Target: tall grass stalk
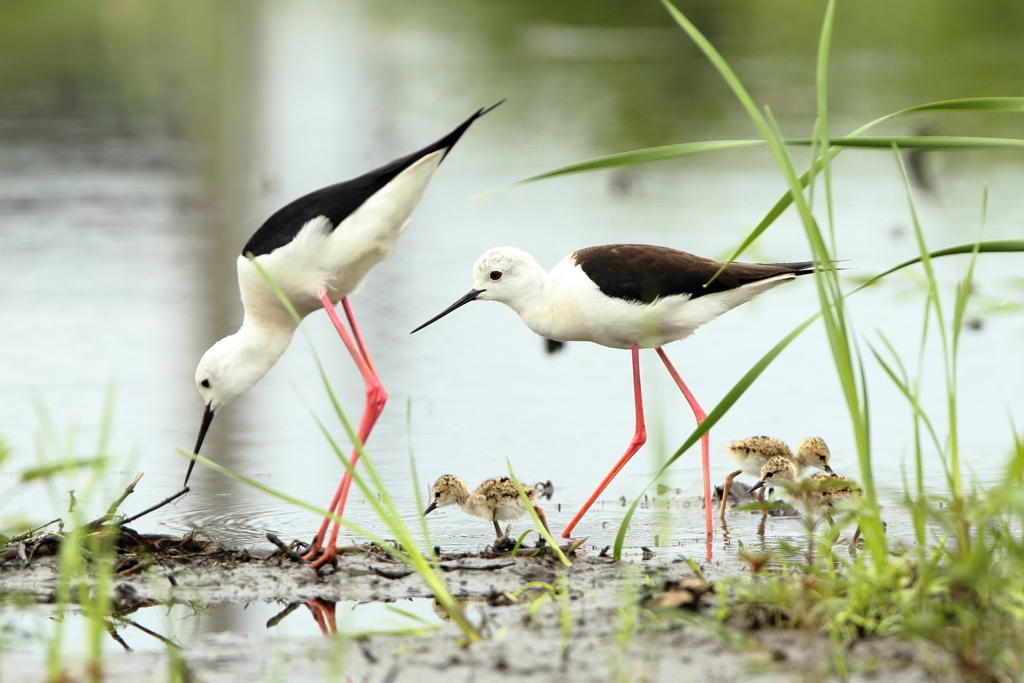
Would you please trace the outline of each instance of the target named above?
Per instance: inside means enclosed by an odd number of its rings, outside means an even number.
[[[933,443],[946,471],[949,492],[954,510],[962,512],[964,496],[960,458],[957,400],[957,372],[960,338],[963,322],[973,285],[974,270],[981,247],[988,202],[988,187],[983,188],[978,242],[974,245],[965,275],[958,283],[954,300],[952,318],[947,321],[942,303],[939,284],[932,266],[924,234],[914,204],[911,188],[902,157],[894,146],[895,158],[903,179],[911,219],[927,282],[927,293],[923,318],[918,366],[918,378],[912,393],[905,377],[899,378],[876,352],[880,363],[911,405],[915,420],[915,433],[918,425],[923,422],[931,435]],[[919,394],[924,372],[923,365],[925,347],[929,332],[934,327],[938,331],[945,386],[945,397],[948,437],[945,443],[940,442],[931,423],[920,408]],[[926,509],[926,499],[923,486],[923,463],[919,454],[916,459],[919,504],[912,507],[915,513],[915,524],[919,543],[925,543],[922,516]],[[971,542],[965,516],[960,513],[956,536],[961,548],[967,548]],[[898,365],[902,367],[895,349],[886,341],[887,349]],[[921,449],[919,441],[915,440],[915,450],[919,453]]]

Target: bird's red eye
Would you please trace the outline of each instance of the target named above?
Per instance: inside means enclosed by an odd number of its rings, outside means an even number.
[[[494,281],[500,280],[502,276],[502,272],[500,271],[494,270],[496,271],[491,271],[489,275],[490,279]]]

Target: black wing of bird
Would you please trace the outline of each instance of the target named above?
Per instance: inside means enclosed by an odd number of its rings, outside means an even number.
[[[243,255],[250,253],[254,256],[267,254],[291,242],[307,222],[320,216],[325,216],[330,222],[333,229],[367,200],[403,171],[420,159],[436,151],[445,149],[445,156],[475,120],[501,104],[503,100],[492,106],[480,109],[447,135],[420,150],[392,161],[356,178],[322,188],[297,199],[275,212],[252,236],[243,249]]]
[[[650,303],[661,297],[685,294],[695,298],[708,294],[725,291],[753,282],[784,274],[802,275],[813,272],[813,262],[770,264],[731,263],[713,282],[707,284],[722,265],[716,261],[666,247],[630,244],[594,246],[574,252],[574,261],[605,295],[630,301]]]

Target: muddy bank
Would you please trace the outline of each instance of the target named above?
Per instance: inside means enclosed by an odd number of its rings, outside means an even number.
[[[465,611],[484,637],[482,642],[464,648],[461,631],[445,621],[427,637],[374,634],[356,638],[282,635],[287,626],[312,623],[325,635],[344,630],[343,613],[351,604],[388,603],[398,607],[431,598],[418,576],[374,548],[341,554],[337,566],[317,572],[277,551],[227,550],[179,543],[174,554],[159,556],[144,570],[128,564],[114,583],[115,612],[127,619],[148,609],[184,603],[198,613],[222,604],[271,605],[276,614],[259,633],[219,632],[177,650],[170,645],[144,651],[111,653],[103,664],[110,680],[167,680],[171,669],[169,652],[179,653],[186,674],[196,681],[277,680],[334,680],[341,671],[355,681],[429,681],[508,680],[529,677],[531,681],[686,680],[806,681],[830,679],[832,655],[827,638],[817,633],[771,628],[748,621],[722,625],[714,619],[720,602],[714,591],[715,565],[705,565],[708,581],[698,578],[686,561],[621,563],[604,557],[578,556],[564,573],[549,557],[512,557],[486,553],[443,556],[442,566],[453,593],[464,600]],[[861,641],[847,652],[852,680],[956,680],[947,658],[924,647],[892,640]],[[0,570],[0,592],[47,604],[54,599],[57,576],[56,558],[43,556],[27,563],[9,559]],[[3,680],[45,680],[42,654],[6,652],[0,664]],[[570,583],[567,626],[553,599],[530,606],[545,590],[511,595],[530,581],[553,585],[561,575]],[[132,628],[122,622],[118,632],[126,637]],[[70,670],[72,680],[85,668]]]

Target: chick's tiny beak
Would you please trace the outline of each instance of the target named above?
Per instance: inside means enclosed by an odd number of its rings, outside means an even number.
[[[436,316],[413,330],[410,334],[414,333],[433,323],[462,306],[476,299],[482,293],[487,290],[481,290],[473,289],[453,304]]]
[[[748,493],[752,493],[763,487],[766,483],[764,479],[761,479],[749,489],[748,488]]]
[[[829,464],[825,464],[823,467],[824,470],[830,474],[835,475],[834,471]]]
[[[437,507],[437,505],[436,501],[432,501],[424,512],[424,515],[428,514],[432,511]]]

